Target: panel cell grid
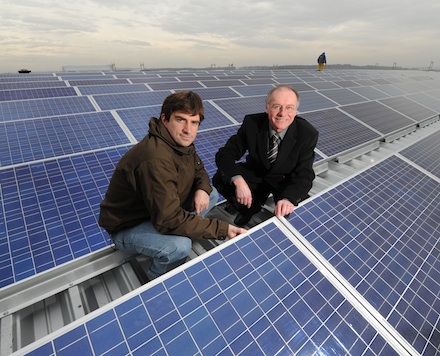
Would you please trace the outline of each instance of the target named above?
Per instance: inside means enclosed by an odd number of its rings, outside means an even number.
[[[337,104],[317,92],[309,91],[301,93],[300,98],[300,102],[298,110],[301,113],[309,111],[319,110],[332,108],[337,106]]]
[[[307,120],[321,133],[318,141],[317,148],[329,157],[332,157],[371,141],[380,138],[379,134],[362,124],[336,109],[331,109],[310,113],[305,113],[300,115]]]
[[[111,114],[107,112],[96,113],[29,120],[0,123],[0,142],[7,142],[0,147],[0,167],[70,154],[130,143],[127,137]]]
[[[55,98],[39,99],[5,102],[0,102],[0,121],[10,121],[29,118],[47,117],[54,116],[81,113],[96,112],[95,108],[87,97],[67,97],[63,98]]]
[[[156,105],[161,105],[166,97],[171,94],[171,91],[160,91],[156,92],[134,93],[99,95],[92,96],[102,110],[112,110],[126,108],[130,108],[147,106]]]
[[[358,103],[367,101],[367,99],[357,94],[350,90],[346,89],[332,89],[328,90],[321,90],[320,93],[325,96],[341,105],[344,105]]]
[[[418,122],[422,121],[429,118],[433,117],[439,114],[415,102],[404,97],[396,97],[392,98],[388,98],[379,101],[388,106],[405,115]]]
[[[235,120],[240,123],[243,121],[245,115],[253,113],[265,112],[265,96],[255,96],[253,97],[249,97],[229,99],[223,99],[214,100],[214,103],[231,116]]]
[[[136,92],[149,92],[150,90],[143,84],[119,84],[117,85],[104,85],[86,86],[82,86],[78,87],[79,91],[84,95],[105,94],[123,93]]]
[[[439,146],[440,138],[440,131],[439,131],[432,134],[416,143],[401,151],[400,150],[400,154],[412,161],[416,164],[439,178],[440,178],[440,144]]]
[[[384,134],[388,134],[395,131],[415,124],[415,121],[411,120],[399,113],[377,102],[369,102],[340,107],[342,110],[353,116],[373,128]]]
[[[144,286],[128,299],[111,308],[107,308],[98,315],[37,349],[30,355],[40,355],[44,353],[64,354],[75,353],[151,355],[155,354],[184,355],[279,355],[327,353],[346,354],[396,355],[395,351],[386,342],[305,257],[275,224],[271,223],[261,229],[220,250],[151,286]]]
[[[42,98],[56,97],[71,96],[75,96],[77,95],[74,88],[66,87],[59,87],[57,88],[50,88],[28,89],[16,90],[4,91],[0,91],[0,101],[20,100]]]
[[[289,223],[297,229],[390,324],[421,354],[432,355],[436,354],[440,341],[440,311],[439,307],[440,283],[440,184],[417,169],[395,156],[393,156],[294,210],[296,214],[289,219]]]
[[[99,205],[107,189],[110,178],[118,161],[128,147],[126,147],[76,156],[0,170],[0,215],[3,219],[0,230],[0,288],[107,246],[111,243],[107,233],[97,225],[97,215],[99,211]]]

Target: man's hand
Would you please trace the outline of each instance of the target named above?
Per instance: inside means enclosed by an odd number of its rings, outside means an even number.
[[[200,189],[195,191],[194,196],[194,209],[197,215],[198,215],[204,210],[206,210],[209,206],[210,199],[209,194],[205,191]]]
[[[244,205],[248,208],[250,208],[252,204],[252,193],[247,183],[243,177],[239,176],[233,180],[233,184],[235,185],[236,189],[236,198],[238,203]]]
[[[228,229],[228,238],[231,239],[236,237],[241,234],[243,234],[247,232],[247,230],[239,227],[237,227],[233,225],[229,224]]]
[[[275,208],[274,213],[277,217],[284,216],[285,216],[293,212],[294,209],[294,205],[287,199],[280,199],[276,204]]]

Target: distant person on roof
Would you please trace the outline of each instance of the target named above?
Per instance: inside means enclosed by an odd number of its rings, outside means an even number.
[[[271,192],[276,203],[274,212],[276,216],[285,216],[291,213],[299,202],[307,198],[315,177],[313,166],[315,155],[314,151],[318,138],[318,131],[306,120],[296,115],[299,102],[299,94],[295,89],[287,85],[280,85],[271,89],[267,95],[265,105],[266,109],[264,113],[246,115],[241,126],[237,131],[216,154],[217,173],[213,176],[213,184],[227,200],[229,206],[239,211],[234,223],[239,226],[244,226],[249,222],[253,215],[260,211]],[[238,161],[247,153],[245,162]]]
[[[318,58],[317,60],[318,64],[318,71],[324,70],[326,62],[326,55],[324,51]]]
[[[195,149],[194,142],[199,126],[204,118],[204,110],[201,97],[192,91],[172,93],[164,100],[159,118],[151,118],[147,135],[121,158],[114,172],[104,199],[100,205],[99,223],[109,234],[118,249],[131,253],[147,255],[153,259],[147,275],[150,280],[185,262],[192,248],[192,239],[218,239],[233,238],[247,231],[246,230],[216,219],[209,219],[204,217],[217,202],[219,192],[211,187],[208,175]]]

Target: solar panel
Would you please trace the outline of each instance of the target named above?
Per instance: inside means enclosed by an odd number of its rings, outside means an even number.
[[[380,163],[297,208],[294,215],[289,218],[289,223],[299,231],[360,294],[364,296],[391,325],[421,354],[436,354],[440,342],[440,310],[438,306],[440,291],[440,263],[438,246],[440,239],[440,184],[413,166],[393,156]]]
[[[318,141],[317,148],[329,157],[333,157],[337,155],[371,141],[379,139],[380,135],[376,132],[366,127],[362,124],[336,109],[329,109],[311,113],[306,113],[299,115],[307,120],[321,133]]]
[[[439,114],[415,102],[404,97],[393,97],[395,98],[390,98],[379,100],[382,103],[409,117],[414,120],[418,122],[422,121],[426,119],[431,118]]]
[[[35,348],[34,355],[60,353],[102,354],[107,353],[140,355],[151,354],[214,355],[263,355],[312,354],[316,353],[390,355],[398,354],[391,346],[345,298],[305,256],[275,223],[271,222],[254,232],[237,240],[226,243],[216,250],[186,264],[185,268],[172,271],[167,279],[159,279],[144,286],[117,302],[83,319],[80,324],[63,331],[60,335],[28,348],[27,352]]]
[[[103,79],[85,79],[81,80],[71,79],[70,78],[69,83],[71,86],[75,86],[96,85],[104,85],[106,84],[110,85],[119,84],[127,84],[129,80],[123,79],[117,79],[113,78],[105,79],[103,76]]]
[[[194,143],[198,154],[204,164],[204,165],[211,179],[217,170],[217,167],[215,163],[215,155],[220,147],[224,146],[224,145],[229,138],[236,133],[239,127],[238,124],[234,126],[225,127],[207,131],[199,132]]]
[[[339,88],[341,87],[332,82],[328,81],[323,81],[319,82],[314,82],[309,84],[314,88],[318,90],[329,89]]]
[[[0,101],[23,100],[27,99],[46,98],[55,97],[72,96],[76,96],[77,94],[74,88],[68,87],[60,87],[56,88],[47,88],[29,89],[25,89],[4,91],[0,91]]]
[[[298,110],[301,113],[309,111],[319,110],[331,108],[337,106],[337,104],[317,92],[301,92],[300,95],[300,102]]]
[[[0,83],[0,90],[19,89],[43,88],[64,87],[66,86],[65,82],[61,81],[39,81],[35,82],[16,82],[4,83]]]
[[[221,78],[221,80],[204,80],[200,82],[205,86],[209,88],[216,87],[235,86],[242,85],[244,84],[241,80],[237,79],[231,79],[228,77],[224,78],[226,79]]]
[[[335,85],[336,84],[344,88],[355,87],[361,86],[359,84],[351,80],[345,80],[343,81],[335,81]]]
[[[364,87],[359,87],[351,88],[349,89],[360,95],[370,100],[375,100],[389,97],[389,95],[371,86],[368,86]]]
[[[92,112],[96,111],[88,97],[64,97],[62,98],[53,98],[39,99],[5,102],[0,102],[0,121],[9,121],[22,119],[46,117],[71,114]]]
[[[106,94],[122,93],[135,92],[140,92],[151,91],[146,85],[142,84],[118,84],[116,85],[102,85],[80,86],[78,88],[82,95]]]
[[[187,90],[192,89],[203,88],[203,85],[198,82],[194,80],[192,81],[171,82],[163,83],[149,83],[149,86],[154,90],[183,90],[183,89]]]
[[[405,96],[412,100],[438,113],[440,113],[440,100],[433,97],[426,93],[419,93],[415,94],[412,94]]]
[[[325,96],[334,101],[340,105],[344,105],[358,103],[367,101],[367,99],[347,89],[331,89],[327,90],[321,90],[320,93],[321,94]]]
[[[128,147],[112,149],[52,160],[0,170],[0,184],[2,192],[0,199],[0,216],[3,221],[0,225],[0,288],[8,285],[107,246],[111,243],[108,236],[97,224],[97,215],[99,211],[99,205],[108,186],[108,182],[116,164]]]
[[[0,152],[0,167],[44,159],[124,144],[130,143],[127,137],[110,112],[101,112],[99,113],[81,114],[40,119],[19,121],[0,123],[0,142],[7,142],[7,145],[1,145]]]
[[[237,86],[233,87],[234,90],[238,92],[243,96],[247,96],[266,95],[274,86],[275,85],[267,84],[265,85],[255,85],[241,86]]]
[[[219,88],[198,88],[193,91],[199,94],[203,101],[221,98],[230,98],[239,97],[239,96],[235,91],[230,88],[226,87],[223,87]]]
[[[440,178],[440,163],[439,159],[440,155],[440,145],[438,144],[440,141],[440,131],[434,133],[412,145],[400,151],[400,154],[413,162],[427,171]]]
[[[265,110],[265,96],[256,96],[252,97],[248,97],[228,99],[222,99],[212,100],[217,105],[229,115],[238,122],[241,123],[245,115],[253,113],[264,112]]]
[[[384,134],[387,134],[406,127],[415,123],[416,122],[391,109],[377,102],[372,101],[363,103],[345,106],[341,107],[342,110],[360,120],[374,129]]]
[[[397,96],[407,94],[407,93],[402,90],[398,89],[396,86],[392,85],[388,84],[390,85],[379,85],[375,86],[375,88],[391,96]]]
[[[162,105],[164,100],[172,91],[157,91],[159,92],[131,93],[110,94],[106,95],[97,95],[93,96],[94,99],[99,106],[103,110],[112,110],[126,108],[130,108],[146,106],[157,105]]]

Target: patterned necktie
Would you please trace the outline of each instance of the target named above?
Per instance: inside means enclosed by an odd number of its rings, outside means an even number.
[[[278,148],[280,141],[280,136],[279,138],[278,134],[274,134],[271,138],[271,140],[269,146],[268,155],[268,159],[271,164],[276,160],[278,152]]]

